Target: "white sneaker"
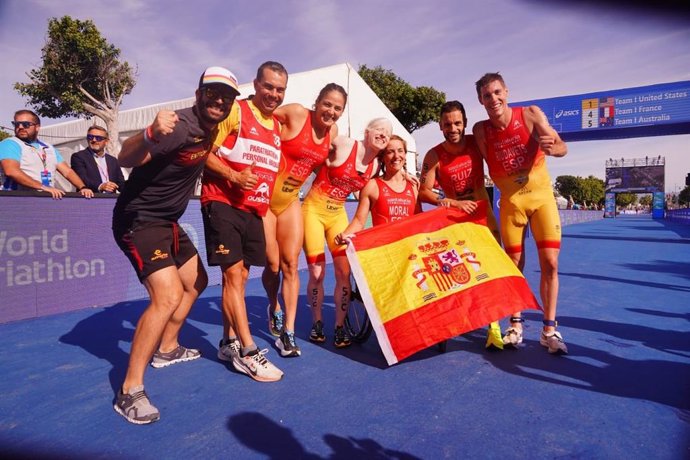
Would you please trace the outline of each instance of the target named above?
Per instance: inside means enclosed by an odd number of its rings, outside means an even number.
[[[509,327],[506,331],[505,335],[504,335],[502,340],[504,345],[515,347],[523,343],[523,339],[522,330],[517,329],[513,327]]]
[[[240,342],[236,339],[232,341],[228,339],[222,339],[219,344],[219,348],[217,356],[222,361],[228,362],[232,362],[235,355],[239,356],[240,352]]]
[[[233,357],[233,365],[236,370],[240,372],[248,375],[255,380],[262,382],[272,382],[280,380],[283,376],[283,372],[265,358],[265,354],[269,351],[265,349],[260,351],[256,350],[243,357],[239,353]]]
[[[560,333],[556,331],[553,331],[549,333],[545,333],[542,329],[540,340],[541,345],[548,348],[549,353],[563,355],[568,353],[567,347]]]

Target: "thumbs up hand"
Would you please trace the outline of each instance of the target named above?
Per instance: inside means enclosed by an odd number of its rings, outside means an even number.
[[[254,166],[255,168],[256,163],[252,161],[251,165],[247,166],[244,170],[240,171],[237,177],[237,183],[241,188],[245,190],[249,190],[253,189],[256,185],[258,181],[258,177],[253,171]]]

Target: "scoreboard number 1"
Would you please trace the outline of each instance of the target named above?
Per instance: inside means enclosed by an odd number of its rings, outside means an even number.
[[[597,98],[591,99],[582,99],[582,129],[586,129],[597,128],[599,124],[598,122],[599,114],[599,102]]]

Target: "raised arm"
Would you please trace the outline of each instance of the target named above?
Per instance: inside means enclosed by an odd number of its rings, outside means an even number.
[[[330,167],[337,167],[346,161],[353,146],[357,141],[342,135],[338,135],[336,138],[332,138],[332,144],[333,148],[330,150],[328,159],[326,165]]]
[[[307,116],[309,116],[309,110],[297,103],[291,103],[278,107],[273,113],[280,123],[283,131],[287,130],[289,132],[296,130],[300,130],[304,124]]]
[[[547,155],[557,157],[561,157],[567,155],[567,146],[555,130],[550,125],[546,116],[538,106],[528,106],[523,112],[527,129],[531,132],[533,137],[539,142],[540,149]]]
[[[120,166],[129,168],[139,166],[144,164],[151,160],[151,155],[150,150],[158,141],[161,137],[166,136],[172,133],[176,124],[179,120],[175,112],[168,110],[161,110],[156,116],[153,123],[147,128],[124,141],[122,148],[118,157],[118,161]]]

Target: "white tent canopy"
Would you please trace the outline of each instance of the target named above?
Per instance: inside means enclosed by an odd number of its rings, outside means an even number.
[[[290,74],[284,103],[299,103],[311,109],[320,89],[327,84],[333,82],[343,86],[348,94],[348,100],[345,111],[338,122],[339,133],[360,140],[367,124],[372,118],[387,117],[393,124],[393,132],[406,140],[408,149],[407,160],[408,171],[414,174],[416,170],[416,144],[414,139],[400,123],[348,62],[336,65],[298,73]],[[68,164],[72,153],[86,148],[85,137],[88,127],[94,124],[105,125],[98,117],[93,117],[41,127],[40,138],[58,148]],[[176,110],[189,107],[194,103],[194,97],[157,104],[119,112],[119,120],[120,142],[149,125],[159,110],[163,109]],[[252,82],[240,86],[240,98],[244,98],[254,93]],[[69,191],[71,185],[65,181],[60,184]],[[194,88],[189,88],[192,93]]]

